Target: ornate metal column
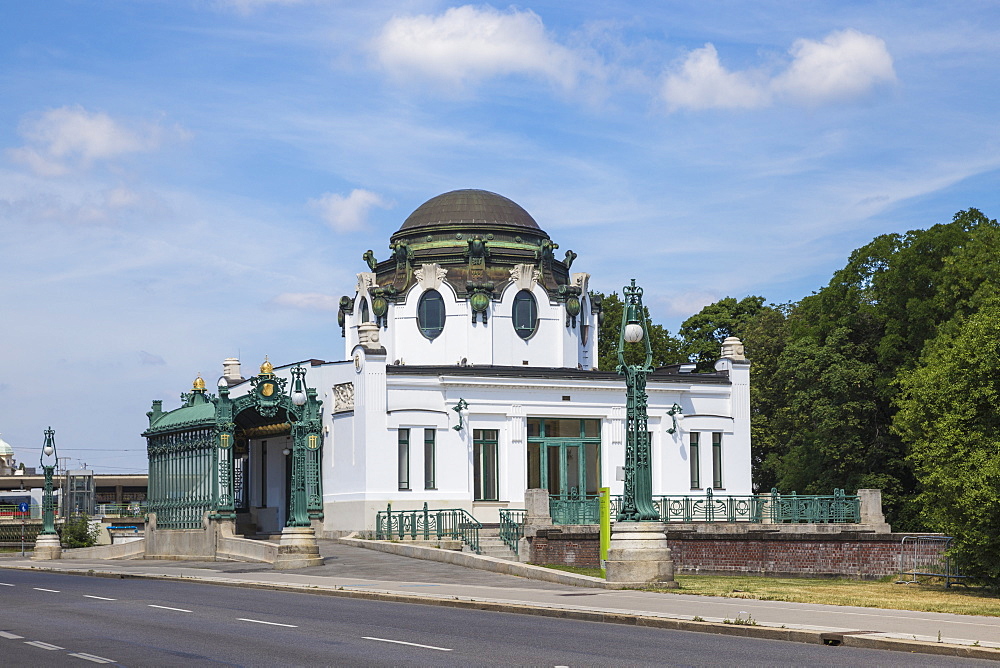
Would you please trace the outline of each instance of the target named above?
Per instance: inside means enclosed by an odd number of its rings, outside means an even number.
[[[45,477],[45,484],[43,498],[43,529],[40,535],[57,535],[54,523],[54,515],[55,501],[53,491],[53,476],[57,458],[53,429],[50,427],[44,431],[45,437],[44,443],[40,457],[40,464],[43,469]],[[51,463],[48,465],[44,464],[47,457]]]
[[[219,395],[216,412],[216,425],[217,437],[216,460],[213,467],[213,485],[216,511],[214,517],[218,519],[235,519],[234,468],[233,448],[236,428],[233,417],[233,403],[229,398],[229,388],[220,381],[218,389]]]
[[[652,372],[652,355],[642,298],[643,291],[632,278],[631,285],[623,288],[624,306],[617,353],[618,361],[617,372],[625,376],[626,388],[626,438],[624,496],[621,509],[617,516],[617,521],[660,521],[659,514],[652,502],[650,446],[648,428],[646,383],[648,375]],[[641,364],[627,364],[625,358],[626,344],[643,342],[645,347],[645,358]]]
[[[285,526],[294,527],[310,527],[310,497],[318,495],[314,479],[319,473],[317,460],[320,441],[318,431],[319,426],[318,411],[319,404],[314,388],[307,394],[303,382],[306,371],[299,365],[292,369],[293,386],[290,395],[292,406],[290,411],[296,416],[291,428],[293,438],[291,487],[289,516]]]

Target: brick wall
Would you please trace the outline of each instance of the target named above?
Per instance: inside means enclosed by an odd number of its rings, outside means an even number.
[[[676,571],[682,573],[748,574],[806,576],[837,576],[864,579],[892,575],[899,571],[900,543],[904,534],[877,534],[857,532],[827,533],[821,534],[769,532],[727,533],[692,533],[667,532]],[[594,533],[559,533],[555,531],[541,531],[532,540],[532,562],[587,566],[599,566],[599,535]]]
[[[600,567],[600,539],[598,533],[579,533],[573,532],[563,533],[558,530],[549,531],[541,530],[530,540],[531,552],[530,562],[544,564],[559,564],[575,566]]]

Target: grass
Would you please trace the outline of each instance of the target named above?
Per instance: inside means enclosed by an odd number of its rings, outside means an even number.
[[[1000,616],[1000,596],[980,588],[957,586],[945,590],[944,585],[929,578],[918,584],[896,584],[894,576],[880,581],[864,581],[841,579],[776,578],[748,576],[724,576],[676,575],[680,588],[659,591],[666,593],[679,593],[747,599],[829,604],[836,605],[989,616]]]
[[[946,613],[1000,617],[1000,596],[985,589],[960,585],[945,589],[940,579],[926,578],[919,584],[897,584],[895,576],[876,581],[865,581],[842,579],[777,578],[751,576],[676,575],[679,588],[656,591],[675,594],[689,594],[757,600],[767,600]],[[548,568],[601,578],[606,576],[601,568],[539,564]]]

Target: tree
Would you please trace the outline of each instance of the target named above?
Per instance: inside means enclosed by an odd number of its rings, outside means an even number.
[[[598,368],[607,371],[615,371],[618,364],[617,351],[624,305],[616,291],[606,296],[601,293],[594,293],[595,298],[600,297],[602,304],[602,312],[600,322],[600,332],[598,348]],[[648,333],[653,357],[652,364],[654,368],[666,365],[684,363],[687,359],[682,350],[681,342],[660,324],[651,324],[648,308],[644,306],[644,314],[647,320]],[[626,362],[630,364],[641,363],[645,353],[639,350],[640,346],[629,346],[626,352]]]
[[[100,533],[100,529],[99,525],[90,523],[89,517],[85,514],[79,514],[71,517],[66,520],[61,535],[61,544],[67,548],[78,548],[94,546],[97,542]]]
[[[697,363],[700,371],[711,371],[719,357],[722,343],[728,336],[736,336],[742,339],[742,332],[753,318],[759,314],[765,301],[763,297],[749,296],[738,301],[734,298],[727,297],[705,307],[682,323],[679,332],[685,351],[691,362]]]
[[[971,316],[954,320],[928,345],[917,367],[900,378],[894,429],[910,444],[910,458],[921,484],[919,497],[923,517],[931,527],[954,536],[954,555],[960,568],[994,588],[1000,588],[1000,415],[996,409],[1000,400],[1000,300],[995,298]]]

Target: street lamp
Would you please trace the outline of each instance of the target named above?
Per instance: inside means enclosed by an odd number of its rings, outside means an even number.
[[[54,524],[54,510],[55,504],[53,492],[53,475],[56,463],[58,461],[54,438],[54,430],[50,427],[44,431],[45,437],[44,443],[40,457],[40,466],[44,469],[45,481],[43,500],[43,529],[40,535],[57,535]],[[46,461],[51,462],[46,465]]]
[[[659,514],[652,503],[650,448],[648,425],[646,383],[648,375],[652,372],[652,352],[646,324],[645,311],[642,304],[642,289],[631,279],[631,285],[623,287],[624,306],[617,353],[618,357],[617,372],[625,377],[626,389],[626,446],[624,471],[625,475],[623,501],[617,517],[618,522],[641,521],[660,521]],[[627,364],[625,360],[626,344],[640,343],[644,343],[645,357],[641,364]]]

